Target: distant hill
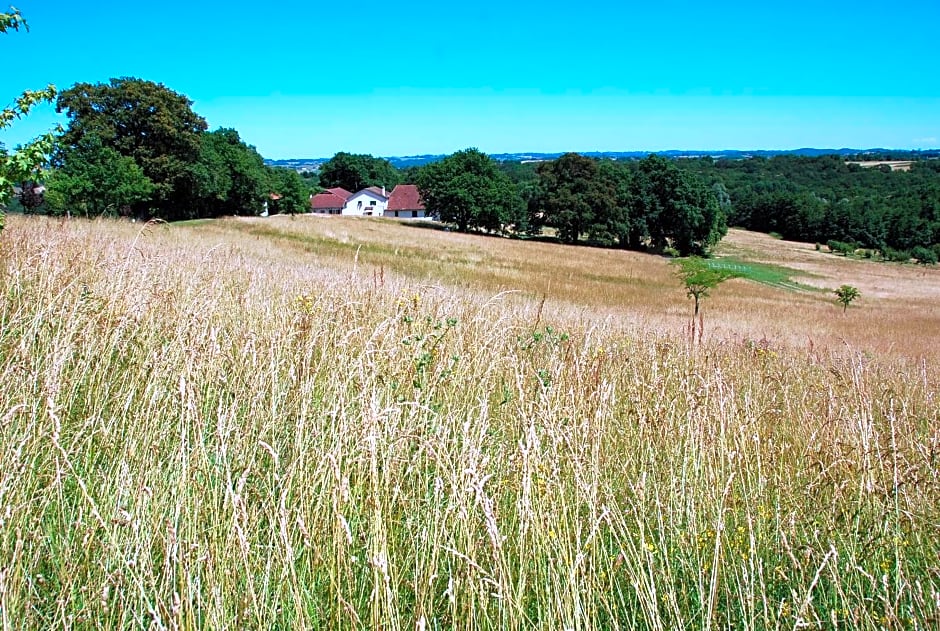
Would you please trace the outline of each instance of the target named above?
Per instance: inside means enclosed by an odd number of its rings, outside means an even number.
[[[642,159],[652,153],[675,159],[709,157],[720,159],[744,159],[752,157],[762,157],[767,158],[780,155],[790,155],[808,157],[835,155],[846,157],[857,157],[864,156],[866,160],[911,160],[940,158],[940,149],[920,151],[886,149],[882,148],[862,149],[843,148],[838,149],[800,148],[792,150],[729,150],[707,151],[672,150],[652,152],[647,151],[599,152],[592,151],[578,152],[585,156],[623,160]],[[304,158],[275,160],[265,159],[265,163],[271,166],[290,168],[300,171],[318,171],[321,164],[331,159],[327,158]],[[413,166],[419,166],[443,159],[447,154],[426,154],[410,156],[383,156],[395,167],[401,169]],[[519,152],[490,154],[495,160],[512,162],[525,161],[540,161],[553,160],[564,153]]]

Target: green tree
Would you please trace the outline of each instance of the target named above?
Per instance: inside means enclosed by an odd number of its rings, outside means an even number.
[[[674,162],[660,156],[652,154],[640,162],[631,191],[631,214],[634,218],[632,229],[632,241],[638,242],[646,238],[655,249],[670,246],[678,251],[680,255],[704,254],[727,233],[727,225],[715,192],[693,173],[680,170]]]
[[[603,219],[607,231],[617,242],[620,248],[628,248],[635,247],[630,241],[633,224],[631,201],[631,192],[632,172],[626,163],[613,160],[601,160],[599,164],[599,175],[613,191],[614,197],[614,204],[606,210],[607,214]]]
[[[843,313],[845,313],[849,305],[861,295],[858,289],[845,283],[833,292],[837,296],[837,300],[843,307]]]
[[[105,214],[128,214],[133,205],[149,199],[154,189],[153,185],[133,159],[122,155],[113,149],[102,146],[101,140],[94,136],[86,136],[79,144],[60,156],[62,164],[47,177],[45,198],[51,212],[57,214],[72,213],[84,216],[97,216]]]
[[[537,215],[544,223],[557,229],[559,239],[565,243],[576,243],[584,233],[593,239],[610,240],[614,237],[609,229],[612,215],[617,206],[616,193],[612,180],[602,177],[596,160],[573,153],[568,153],[553,161],[540,163],[537,168],[538,184],[535,205]]]
[[[417,179],[417,185],[427,209],[442,221],[456,226],[459,231],[465,232],[471,229],[480,229],[502,232],[507,230],[510,225],[517,225],[524,220],[523,203],[517,191],[507,176],[501,173],[496,162],[485,154],[473,147],[453,154],[438,162],[429,164],[422,168]]]
[[[401,176],[397,169],[386,160],[366,154],[351,154],[344,152],[339,152],[332,158],[321,165],[319,172],[319,185],[325,188],[341,187],[351,192],[355,192],[371,186],[385,187],[389,191],[396,185],[401,182]]]
[[[271,191],[276,196],[272,200],[270,212],[274,214],[280,213],[293,214],[309,212],[309,188],[299,173],[292,169],[286,168],[270,168],[268,185]]]
[[[194,205],[194,217],[213,217],[221,215],[259,215],[267,194],[271,192],[270,175],[262,157],[255,148],[244,143],[236,130],[221,128],[211,132],[204,132],[202,136],[200,155],[197,168],[198,200]]]
[[[701,302],[709,296],[709,292],[723,282],[738,275],[728,270],[712,268],[704,259],[695,256],[686,258],[673,260],[673,264],[677,266],[677,274],[682,281],[687,293],[687,297],[694,300],[694,308],[690,331],[693,341],[696,336],[696,327],[698,326],[699,341],[703,331],[703,323],[700,314]]]
[[[49,132],[16,149],[12,153],[0,142],[0,232],[4,225],[3,205],[11,198],[14,185],[31,183],[42,179],[42,168],[56,144],[55,132]],[[55,100],[57,92],[55,86],[50,85],[45,88],[33,91],[26,91],[17,98],[12,106],[0,110],[0,130],[7,128],[15,121],[27,115],[35,104]],[[10,7],[10,13],[0,13],[0,33],[29,29],[27,22],[15,7]]]
[[[718,285],[727,280],[737,277],[735,273],[728,270],[712,268],[706,260],[694,256],[686,258],[673,260],[673,264],[678,266],[677,274],[683,282],[689,298],[694,299],[694,309],[693,316],[698,317],[700,310],[700,302],[709,295],[710,291]]]
[[[123,156],[132,158],[154,185],[153,197],[135,205],[135,211],[142,215],[151,215],[170,220],[188,217],[191,213],[189,207],[198,202],[199,189],[197,164],[200,156],[202,134],[207,128],[205,120],[193,112],[188,98],[160,84],[135,78],[125,77],[98,84],[80,83],[58,95],[57,111],[66,113],[70,122],[60,141],[64,151],[76,147],[88,136],[98,136],[103,146],[114,150]]]
[[[832,155],[816,157],[786,156],[728,160],[682,160],[682,168],[694,171],[709,182],[724,184],[731,201],[729,220],[733,225],[763,232],[777,232],[786,238],[812,242],[825,243],[831,240],[854,244],[865,249],[910,250],[916,246],[928,247],[940,239],[940,167],[928,155],[913,153],[896,157],[914,161],[910,171],[893,171],[889,168],[864,168],[856,163],[846,164],[845,157]],[[852,160],[868,161],[889,158],[885,155],[855,156]]]

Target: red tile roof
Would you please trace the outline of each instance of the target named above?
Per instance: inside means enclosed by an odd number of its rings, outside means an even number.
[[[387,193],[383,187],[372,186],[363,190],[371,192],[376,195],[383,197],[387,199],[389,197]]]
[[[340,197],[344,200],[348,200],[352,195],[352,193],[340,187],[336,187],[328,189],[327,188],[327,192],[331,193]]]
[[[331,191],[320,193],[312,197],[310,205],[312,210],[342,209],[346,203],[346,199],[340,195]]]
[[[424,210],[425,206],[421,200],[417,186],[412,184],[400,184],[395,187],[389,198],[387,210],[391,211],[412,210]]]

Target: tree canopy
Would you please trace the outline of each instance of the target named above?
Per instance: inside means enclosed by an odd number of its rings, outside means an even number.
[[[295,170],[286,168],[275,168],[270,170],[269,187],[274,195],[270,210],[272,214],[280,213],[295,214],[309,211],[309,189],[301,176]]]
[[[67,153],[68,157],[62,167],[52,172],[46,179],[46,203],[54,214],[74,213],[85,216],[98,216],[104,214],[129,214],[132,205],[150,198],[155,187],[131,157],[123,156],[113,149],[103,146],[99,137],[90,135],[85,137],[75,146],[70,148]]]
[[[631,215],[635,218],[632,222],[635,240],[647,239],[654,248],[672,247],[681,255],[704,254],[726,234],[727,226],[715,191],[708,187],[703,180],[693,173],[682,170],[672,161],[657,155],[651,155],[640,162],[631,187]]]
[[[70,122],[60,141],[62,151],[55,162],[62,165],[70,150],[77,147],[87,136],[96,136],[104,146],[134,160],[154,186],[151,199],[134,204],[138,214],[152,215],[169,220],[187,217],[189,213],[186,209],[198,202],[198,173],[194,167],[200,158],[201,136],[207,127],[205,120],[193,112],[188,98],[160,84],[135,78],[124,77],[97,84],[79,83],[59,95],[56,105],[57,111],[66,113]]]
[[[513,184],[499,169],[495,161],[474,147],[453,154],[438,162],[429,164],[422,168],[417,177],[417,185],[426,208],[443,222],[453,224],[460,231],[476,230],[505,231],[509,225],[524,222],[523,204]]]
[[[534,192],[529,198],[531,222],[556,228],[560,241],[573,244],[586,235],[589,240],[638,249],[649,247],[659,250],[670,247],[682,255],[706,253],[726,232],[724,216],[716,191],[695,174],[682,170],[672,161],[653,155],[636,163],[604,161],[569,153],[553,161],[539,164]]]
[[[309,185],[294,171],[268,168],[255,148],[245,143],[236,130],[221,128],[208,133],[204,119],[192,111],[190,99],[157,83],[126,77],[99,84],[77,84],[59,95],[56,108],[67,113],[69,121],[54,159],[56,170],[50,178],[50,201],[54,212],[73,211],[80,214],[126,213],[169,220],[259,214],[267,200],[274,206],[273,212],[304,212],[308,207]]]
[[[697,174],[708,182],[722,186],[728,194],[728,222],[732,225],[762,232],[775,232],[788,239],[821,243],[835,241],[847,244],[852,251],[858,248],[875,248],[884,254],[893,250],[903,251],[896,258],[909,258],[902,255],[918,246],[940,250],[940,160],[913,160],[909,171],[862,167],[837,155],[814,157],[781,155],[771,158],[751,158],[744,160],[713,160],[709,158],[683,161],[684,168]],[[878,156],[864,155],[860,159],[875,161]]]
[[[538,185],[531,201],[533,224],[548,224],[557,228],[559,239],[565,243],[575,243],[583,233],[594,239],[603,239],[610,234],[610,221],[618,204],[615,181],[603,175],[596,160],[573,153],[568,153],[553,161],[540,163],[537,168]]]
[[[204,132],[201,136],[200,154],[194,171],[197,177],[197,198],[191,206],[191,216],[196,217],[209,217],[221,215],[258,215],[267,195],[272,191],[270,170],[264,164],[263,159],[255,148],[244,143],[236,130],[221,128],[211,132]]]
[[[389,190],[401,182],[401,175],[390,162],[384,159],[365,154],[352,154],[344,152],[340,152],[319,167],[319,185],[325,188],[341,187],[352,193],[371,186],[384,187]]]

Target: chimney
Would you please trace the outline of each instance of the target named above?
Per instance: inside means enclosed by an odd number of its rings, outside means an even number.
[[[387,197],[386,193],[386,189],[384,185],[382,187],[382,193],[383,197]]]

